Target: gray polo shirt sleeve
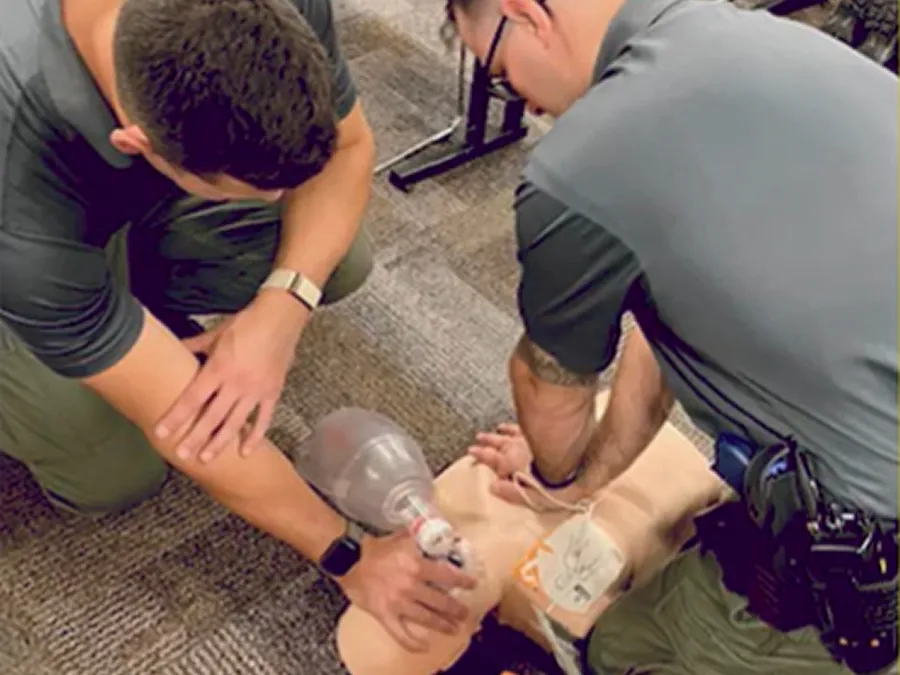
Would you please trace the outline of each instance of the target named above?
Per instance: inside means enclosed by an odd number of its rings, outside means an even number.
[[[0,321],[8,326],[40,361],[63,377],[82,378],[99,373],[118,362],[136,342],[143,325],[142,308],[125,287],[118,285],[112,276],[104,249],[83,243],[80,235],[89,216],[79,201],[65,196],[72,193],[48,167],[53,159],[20,151],[24,145],[14,140],[0,182]]]
[[[15,332],[38,359],[60,375],[81,378],[96,374],[113,365],[129,351],[136,341],[143,324],[142,307],[123,289],[117,288],[111,279],[104,252],[72,241],[49,237],[34,238],[0,229],[0,319]]]
[[[137,340],[143,324],[142,308],[126,289],[117,286],[111,276],[104,251],[82,244],[75,240],[41,232],[39,237],[4,226],[0,231],[0,319],[15,332],[38,359],[61,376],[81,378],[96,374],[113,365],[127,353]]]
[[[635,256],[622,242],[602,227],[566,208],[562,203],[527,182],[516,191],[516,231],[521,277],[518,293],[519,310],[528,338],[570,371],[581,374],[598,373],[608,367],[614,357],[620,334],[620,322],[629,292],[641,272]]]
[[[340,120],[348,115],[355,105],[357,98],[357,91],[347,62],[343,54],[334,24],[333,6],[331,0],[294,0],[295,5],[317,35],[325,48],[331,63],[333,80],[334,100],[337,115]]]

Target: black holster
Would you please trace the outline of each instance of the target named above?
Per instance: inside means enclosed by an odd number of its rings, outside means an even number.
[[[817,616],[811,587],[800,570],[779,563],[784,556],[773,539],[767,536],[751,519],[744,504],[740,502],[730,502],[697,519],[695,523],[701,550],[711,552],[716,558],[723,574],[723,583],[728,590],[746,598],[749,612],[775,629],[784,632],[815,624]]]
[[[779,631],[786,632],[806,626],[816,627],[822,642],[836,660],[858,675],[880,672],[896,661],[898,644],[897,613],[898,577],[897,525],[877,520],[824,499],[803,457],[793,446],[783,445],[757,453],[746,470],[743,501],[729,503],[696,520],[699,544],[714,554],[722,570],[725,588],[747,599],[750,612]]]

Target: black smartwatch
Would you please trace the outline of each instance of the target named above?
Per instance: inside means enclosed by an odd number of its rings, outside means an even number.
[[[347,574],[359,561],[361,557],[361,543],[363,532],[361,528],[352,521],[348,521],[345,533],[335,540],[331,544],[319,560],[318,564],[321,569],[332,577],[341,577]]]

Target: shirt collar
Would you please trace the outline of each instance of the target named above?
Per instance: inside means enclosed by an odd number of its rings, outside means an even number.
[[[594,71],[594,80],[599,81],[605,72],[628,45],[629,41],[637,35],[648,28],[667,11],[677,4],[683,3],[687,0],[626,0],[610,23],[609,27],[600,47]]]
[[[44,20],[43,41],[40,51],[40,69],[47,84],[50,96],[61,115],[76,131],[82,135],[107,163],[116,168],[129,168],[132,164],[132,158],[115,149],[109,139],[110,133],[118,126],[112,110],[100,92],[77,51],[62,21],[61,0],[48,0],[44,6]]]

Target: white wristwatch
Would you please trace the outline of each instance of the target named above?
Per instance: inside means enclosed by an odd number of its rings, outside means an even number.
[[[287,291],[311,311],[315,310],[321,301],[322,292],[315,284],[298,272],[288,269],[279,268],[272,271],[260,288],[273,288]]]

